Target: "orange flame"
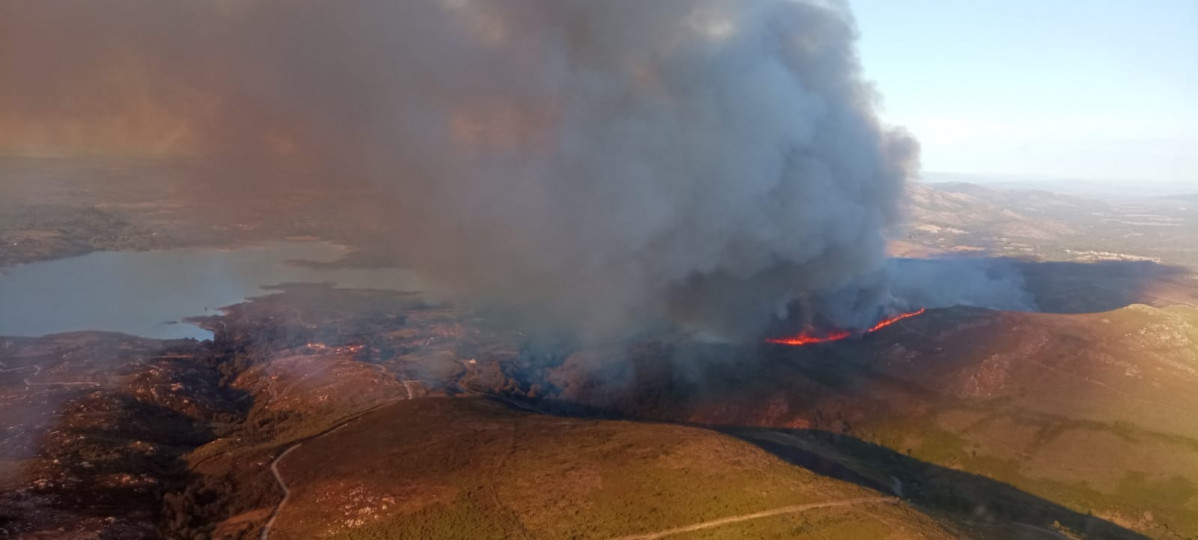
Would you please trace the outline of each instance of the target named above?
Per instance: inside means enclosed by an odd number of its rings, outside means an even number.
[[[857,333],[844,330],[837,330],[827,334],[818,336],[804,332],[796,336],[785,338],[777,338],[767,339],[766,343],[793,346],[798,346],[819,343],[831,342],[845,339]],[[858,333],[863,334],[870,333],[908,318],[923,314],[927,308],[921,308],[915,311],[900,314],[880,321],[871,327]]]

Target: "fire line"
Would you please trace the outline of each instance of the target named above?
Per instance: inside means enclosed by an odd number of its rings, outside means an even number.
[[[825,335],[815,336],[805,332],[793,337],[767,339],[766,343],[793,346],[799,346],[820,343],[824,343],[842,340],[857,334],[868,334],[905,319],[923,314],[927,308],[921,308],[915,311],[900,314],[880,321],[871,327],[859,332],[837,330]]]

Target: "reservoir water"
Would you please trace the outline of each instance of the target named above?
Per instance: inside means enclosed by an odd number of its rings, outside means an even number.
[[[402,290],[419,290],[418,281],[410,271],[394,268],[372,269],[343,269],[297,264],[297,261],[332,262],[346,253],[345,247],[323,242],[283,242],[229,249],[185,249],[143,252],[102,252],[0,269],[0,336],[40,336],[55,333],[88,330],[112,331],[160,339],[185,338],[210,339],[209,331],[178,321],[187,317],[214,313],[219,308],[272,292],[263,287],[287,283],[331,283],[339,287]]]

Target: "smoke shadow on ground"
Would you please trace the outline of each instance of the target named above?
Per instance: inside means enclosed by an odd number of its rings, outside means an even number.
[[[962,525],[1002,529],[1005,538],[1034,539],[1063,536],[1057,532],[1060,525],[1088,538],[1144,540],[1148,537],[1092,515],[1078,512],[1005,483],[982,476],[939,466],[848,435],[815,429],[785,429],[652,420],[648,421],[716,431],[745,441],[789,463],[825,477],[847,482],[888,495],[893,495],[932,515],[945,516]],[[492,395],[490,398],[514,410],[576,418],[630,420],[626,413],[562,400],[530,400]]]
[[[1053,537],[1058,525],[1091,538],[1116,539],[1144,539],[1148,537],[1088,514],[1083,514],[998,481],[921,461],[888,448],[846,435],[816,430],[773,430],[749,427],[718,428],[717,430],[753,444],[786,461],[821,475],[857,484],[864,487],[893,494],[929,513],[947,513],[964,516],[966,521],[985,525],[1009,527],[1013,538],[1034,538]],[[1038,530],[1038,534],[1026,534]]]
[[[837,342],[798,347],[701,343],[680,335],[631,344],[621,351],[559,353],[551,359],[527,359],[529,366],[515,362],[506,373],[526,384],[539,383],[550,397],[527,401],[517,407],[574,416],[668,422],[714,429],[748,439],[792,463],[824,475],[888,493],[897,492],[928,512],[951,512],[973,522],[1016,522],[1001,537],[1052,538],[1054,522],[1093,538],[1146,538],[1138,533],[1016,488],[1029,486],[1003,475],[1002,481],[948,468],[950,462],[919,455],[929,463],[903,453],[897,443],[887,448],[866,441],[879,440],[870,421],[903,429],[918,429],[941,407],[1007,407],[1020,403],[1027,393],[1052,393],[1066,405],[1083,407],[1102,395],[1085,385],[1061,386],[1062,379],[1034,375],[1036,362],[1052,365],[1083,351],[1068,317],[999,312],[979,307],[938,308],[875,332]],[[1057,287],[1066,297],[1046,307],[1064,314],[1114,309],[1137,303],[1174,303],[1196,292],[1186,269],[1141,261],[1114,261],[1091,263],[1043,263],[1003,260],[1026,268],[1032,288],[1043,295]],[[1091,364],[1071,364],[1071,374],[1084,378]],[[1068,424],[1073,413],[1067,406],[1060,421]],[[1097,325],[1100,317],[1077,317]],[[1165,298],[1159,287],[1174,291]]]
[[[1070,262],[1007,260],[1023,274],[1026,290],[1033,296],[1041,312],[1068,314],[1112,311],[1133,304],[1147,304],[1157,306],[1180,303],[1198,303],[1198,282],[1185,282],[1194,276],[1194,272],[1188,268],[1149,261],[1116,261]]]
[[[933,258],[894,258],[889,261],[887,271],[892,294],[902,302],[915,306],[936,308],[960,305],[1012,311],[1037,311],[1049,313],[1085,313],[1109,311],[1137,303],[1156,305],[1198,302],[1198,285],[1186,280],[1194,274],[1190,269],[1144,260],[1111,260],[1087,262],[1043,261],[1003,257],[937,257]]]

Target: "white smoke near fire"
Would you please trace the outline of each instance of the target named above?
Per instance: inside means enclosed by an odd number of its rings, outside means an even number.
[[[1024,276],[1016,261],[997,258],[951,257],[940,257],[929,259],[894,258],[888,261],[887,280],[893,295],[915,305],[930,307],[970,306],[1004,310],[1039,311],[1034,295],[1027,290]]]
[[[886,129],[874,114],[876,94],[861,76],[851,15],[841,2],[809,0],[443,0],[426,2],[289,0],[176,2],[112,0],[108,2],[0,2],[0,62],[6,83],[0,90],[0,146],[21,151],[137,151],[304,164],[331,187],[359,181],[377,184],[391,199],[398,232],[391,243],[425,279],[475,302],[513,306],[601,335],[665,319],[727,338],[750,337],[781,316],[849,328],[868,326],[894,301],[886,283],[883,228],[896,222],[905,181],[917,165],[918,144],[902,131]]]

